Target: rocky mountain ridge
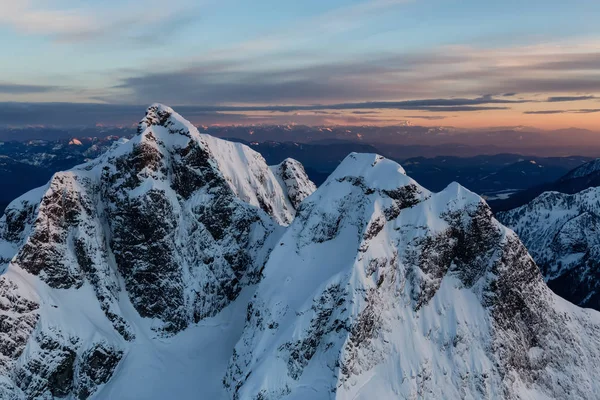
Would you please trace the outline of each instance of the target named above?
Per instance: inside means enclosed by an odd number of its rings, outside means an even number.
[[[2,282],[6,328],[2,333],[5,345],[1,367],[8,389],[29,398],[51,398],[72,395],[84,399],[108,379],[129,345],[140,335],[172,336],[194,323],[215,315],[236,298],[245,286],[256,282],[271,247],[295,214],[294,204],[311,191],[311,184],[301,168],[286,168],[286,179],[275,176],[259,154],[244,146],[202,135],[190,124],[168,107],[155,105],[149,108],[135,138],[117,144],[101,157],[68,171],[55,174],[47,186],[32,191],[10,204],[0,224],[2,260],[5,264]],[[148,321],[148,328],[131,325],[132,312]],[[76,375],[87,370],[93,377]]]
[[[158,103],[149,108],[133,140],[116,143],[105,155],[71,170],[56,174],[46,186],[32,191],[10,204],[0,223],[0,398],[13,399],[162,398],[299,399],[435,398],[462,399],[495,398],[513,399],[554,398],[594,399],[600,397],[600,374],[595,367],[600,359],[600,314],[567,303],[547,289],[537,266],[517,236],[495,220],[484,200],[456,183],[434,194],[407,176],[401,165],[374,154],[350,154],[316,192],[300,163],[290,159],[269,168],[260,155],[245,146],[203,135],[171,109]]]
[[[594,371],[578,369],[598,361],[598,313],[580,310],[554,295],[545,284],[537,267],[516,235],[495,220],[489,208],[481,198],[455,183],[433,195],[406,176],[399,165],[376,155],[351,154],[328,180],[300,206],[297,217],[272,251],[255,294],[248,306],[245,329],[234,351],[224,381],[233,399],[381,399],[594,398],[599,392]]]
[[[594,159],[572,170],[554,182],[539,185],[516,193],[507,199],[494,201],[490,203],[494,210],[500,212],[506,212],[524,206],[539,196],[546,192],[556,192],[568,194],[575,194],[589,188],[600,187],[600,159]]]
[[[582,307],[590,307],[600,311],[600,188],[593,187],[575,194],[567,194],[556,192],[545,192],[526,205],[507,212],[498,214],[498,218],[505,224],[515,230],[539,266],[548,284],[557,294]]]

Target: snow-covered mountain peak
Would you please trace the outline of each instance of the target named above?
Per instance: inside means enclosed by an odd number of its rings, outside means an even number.
[[[138,196],[145,195],[146,191],[162,187],[165,183],[173,188],[176,195],[186,198],[202,186],[207,186],[211,192],[226,184],[236,197],[247,203],[262,209],[274,218],[279,224],[287,225],[293,218],[298,200],[289,196],[288,189],[273,173],[269,168],[265,169],[266,163],[262,156],[245,145],[218,139],[206,134],[200,134],[196,127],[169,107],[161,104],[154,104],[147,109],[145,117],[140,121],[137,135],[129,141],[114,145],[109,152],[89,163],[78,168],[88,170],[94,169],[100,174],[106,167],[106,163],[115,165],[114,172],[121,167],[116,165],[114,161],[127,159],[136,176],[131,176],[127,184],[139,188],[133,192]],[[315,189],[302,168],[296,170],[301,174],[305,192],[309,194]]]
[[[298,197],[309,195],[314,188],[300,166],[289,172],[289,182],[303,182],[302,193],[298,193],[267,166],[262,156],[246,146],[199,134],[195,127],[166,106],[153,105],[148,110],[135,137],[117,144],[99,158],[65,172],[57,173],[45,187],[32,191],[11,203],[0,223],[0,271],[6,271],[0,279],[0,302],[15,306],[0,309],[0,314],[8,316],[11,327],[1,340],[14,344],[0,349],[0,372],[10,372],[11,378],[5,382],[0,374],[0,397],[4,398],[3,387],[25,398],[87,397],[108,380],[122,357],[139,338],[170,337],[203,320],[214,316],[235,300],[244,288],[255,283],[271,249],[295,215]]]
[[[171,127],[173,133],[178,132],[185,134],[186,130],[193,132],[195,127],[192,124],[179,114],[174,111],[171,107],[159,103],[155,103],[147,108],[144,118],[138,123],[138,133],[142,133],[147,129],[153,127],[164,127],[168,128]]]
[[[233,353],[224,382],[233,399],[318,399],[421,398],[425,399],[504,398],[508,399],[577,397],[593,398],[600,388],[595,382],[596,372],[587,370],[584,385],[574,384],[580,375],[572,372],[584,364],[591,367],[600,354],[595,332],[600,328],[600,319],[559,301],[545,286],[537,267],[515,234],[497,222],[483,199],[455,183],[433,195],[405,176],[397,164],[374,155],[350,155],[315,193],[301,204],[298,215],[272,251],[255,294],[248,307],[245,330]],[[378,168],[386,175],[371,173]],[[579,349],[586,348],[583,358]]]
[[[374,189],[390,190],[404,185],[415,183],[413,180],[407,177],[405,171],[399,164],[380,155],[367,153],[351,153],[345,158],[327,180],[341,180],[353,178],[360,178],[365,184]]]
[[[318,190],[300,205],[298,217],[302,230],[297,239],[298,245],[307,244],[314,242],[321,243],[334,239],[347,228],[353,231],[356,239],[373,235],[388,221],[395,219],[403,209],[411,207],[430,196],[430,192],[405,175],[401,165],[376,154],[359,154],[353,153],[346,157]]]
[[[477,194],[473,192],[456,182],[452,182],[444,189],[436,194],[436,196],[438,203],[452,205],[458,208],[470,205],[481,205],[485,204],[485,200]]]
[[[287,188],[287,194],[294,207],[297,208],[304,199],[313,193],[316,189],[314,183],[310,180],[301,163],[288,157],[287,159],[277,165],[270,168],[280,181],[283,187]]]

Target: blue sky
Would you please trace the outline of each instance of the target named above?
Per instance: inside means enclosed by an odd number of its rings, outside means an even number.
[[[262,0],[251,1],[229,0],[215,1],[63,0],[0,0],[0,47],[5,52],[0,68],[0,102],[51,102],[143,105],[157,101],[178,105],[221,106],[255,106],[329,104],[440,99],[473,99],[482,98],[507,99],[501,95],[515,92],[518,103],[479,102],[479,109],[445,110],[415,109],[426,117],[432,113],[464,126],[491,119],[563,125],[582,120],[582,126],[592,127],[600,116],[600,104],[595,97],[600,91],[600,2],[593,0],[507,0],[503,1],[447,0],[305,0],[301,2]],[[305,116],[278,115],[279,120],[296,119],[300,122],[323,120],[323,112],[310,116],[305,109]],[[404,110],[386,106],[386,120],[403,119]],[[571,98],[556,108],[557,102],[544,101],[551,97]],[[260,111],[252,109],[245,113],[260,121]]]

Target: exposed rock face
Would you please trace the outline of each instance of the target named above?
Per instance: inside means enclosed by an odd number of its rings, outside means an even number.
[[[255,296],[249,304],[245,331],[237,344],[223,382],[234,399],[314,399],[423,398],[428,399],[531,398],[594,398],[599,392],[594,364],[600,359],[600,317],[565,303],[547,288],[538,269],[517,236],[497,222],[483,199],[454,183],[438,194],[431,194],[403,174],[401,167],[376,155],[350,155],[327,181],[299,207],[298,215],[271,254]]]
[[[117,349],[106,343],[97,343],[82,355],[81,365],[77,371],[76,384],[77,382],[76,394],[79,399],[86,399],[93,394],[93,389],[108,382],[112,376],[123,355],[123,351]]]
[[[551,192],[544,193],[525,206],[503,213],[498,213],[498,218],[505,224],[515,230],[540,268],[550,288],[560,296],[582,307],[589,307],[600,310],[600,188],[591,188],[573,195]]]
[[[0,256],[5,273],[0,279],[0,374],[0,392],[18,398],[88,398],[108,381],[138,334],[169,337],[204,319],[215,315],[236,298],[243,287],[257,282],[271,248],[295,214],[295,204],[314,187],[296,162],[290,161],[284,180],[274,174],[259,154],[244,146],[202,135],[188,122],[168,107],[156,104],[148,109],[135,138],[118,144],[100,158],[66,172],[57,173],[46,187],[34,190],[11,204],[0,222]]]
[[[293,206],[297,208],[303,200],[315,191],[316,187],[312,181],[308,177],[301,163],[293,159],[288,158],[276,166],[271,167],[272,171],[280,180],[285,188],[287,189],[287,194]]]

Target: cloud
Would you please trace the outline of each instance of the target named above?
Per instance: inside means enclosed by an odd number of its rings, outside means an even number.
[[[584,114],[599,113],[600,109],[573,109],[569,110],[547,110],[529,111],[525,111],[524,114],[536,115],[555,114]]]
[[[558,114],[560,114],[568,112],[564,110],[539,110],[537,111],[525,111],[524,114],[535,115]]]
[[[460,112],[491,110],[504,110],[509,108],[504,106],[489,106],[486,104],[500,104],[521,103],[526,101],[514,101],[497,99],[488,96],[471,99],[465,98],[441,99],[430,99],[399,101],[382,101],[347,103],[317,104],[307,105],[268,105],[228,106],[224,105],[188,106],[184,105],[177,107],[180,109],[199,110],[217,112],[235,112],[272,111],[285,113],[303,111],[336,110],[372,110],[380,110],[384,109],[393,110],[417,110],[437,112],[453,111]]]
[[[68,127],[81,126],[90,126],[100,123],[111,125],[123,125],[127,126],[136,124],[142,117],[147,106],[141,105],[106,104],[82,103],[36,103],[0,102],[0,126],[17,126],[42,125]],[[219,124],[248,123],[252,120],[247,115],[235,113],[222,113],[214,111],[209,111],[199,108],[188,107],[181,111],[188,119],[199,120],[208,124]]]
[[[7,0],[0,0],[0,7],[3,11],[0,14],[0,23],[11,26],[17,30],[25,33],[36,34],[67,35],[75,33],[87,32],[96,26],[96,22],[91,16],[71,11],[45,10],[39,8],[30,0],[21,0],[17,1]]]
[[[597,71],[600,67],[600,59],[597,51],[588,52],[572,54],[572,58],[568,59],[569,58],[545,61],[538,64],[537,68],[541,70],[560,71],[564,70],[579,71]]]
[[[261,51],[245,53],[237,58],[215,58],[209,55],[206,60],[193,62],[180,68],[169,65],[159,71],[144,70],[123,75],[114,87],[115,95],[103,98],[108,102],[125,101],[131,103],[142,103],[158,101],[174,104],[292,104],[337,103],[380,100],[387,101],[421,98],[431,98],[441,93],[445,97],[466,98],[478,93],[494,93],[497,104],[511,104],[505,100],[512,100],[513,104],[530,101],[528,97],[546,93],[555,95],[548,98],[547,102],[589,100],[594,98],[573,94],[600,91],[600,70],[582,70],[573,75],[573,63],[590,63],[592,53],[600,60],[599,42],[559,46],[525,46],[491,50],[471,47],[443,47],[428,51],[368,54],[341,59],[329,60],[316,54],[302,54],[302,62],[285,62],[290,55],[273,54],[265,55]],[[548,63],[553,63],[553,70],[548,70]]]
[[[28,103],[6,102],[0,104],[0,126],[43,125],[72,126],[93,125],[97,123],[120,125],[134,125],[142,116],[146,106],[126,104],[70,103]],[[334,116],[340,120],[357,121],[359,117],[371,118],[366,114],[372,114],[371,122],[388,121],[377,117],[378,112],[374,110],[366,111],[368,103],[297,106],[193,106],[187,105],[175,106],[176,110],[190,120],[209,124],[214,123],[252,123],[253,119],[260,119],[277,123],[288,122],[290,117],[285,113],[310,112],[302,117],[307,119],[311,116],[318,118],[326,118]],[[379,109],[399,109],[436,112],[467,112],[504,109],[504,107],[459,105],[436,106],[432,105],[421,105],[416,101],[403,105],[397,102],[388,104],[377,102]],[[444,99],[424,100],[425,104],[436,104],[445,103]],[[263,115],[253,115],[261,112],[267,113]],[[442,119],[443,117],[433,117],[429,119]],[[366,108],[360,111],[355,108]],[[293,119],[298,119],[295,113]]]
[[[0,83],[0,94],[22,94],[45,93],[49,92],[58,91],[62,89],[60,87],[54,86],[38,85],[18,84],[4,83]]]
[[[582,114],[599,113],[600,111],[600,109],[580,109],[578,110],[572,110],[572,112]]]
[[[173,33],[181,29],[197,15],[196,7],[191,7],[178,0],[174,0],[166,7],[156,0],[147,1],[141,11],[140,5],[130,1],[123,1],[117,9],[106,10],[87,7],[56,9],[47,8],[47,4],[38,0],[0,0],[0,26],[4,25],[24,34],[48,36],[59,42],[76,42],[94,40],[118,38],[122,41],[113,41],[112,45],[122,44],[123,39],[138,41],[160,38]]]
[[[480,97],[471,99],[428,99],[397,102],[344,103],[325,105],[264,105],[256,106],[186,105],[174,106],[175,109],[191,121],[204,124],[236,124],[301,122],[311,124],[334,123],[330,118],[335,118],[335,123],[344,124],[355,122],[388,123],[395,121],[379,111],[382,110],[408,110],[433,113],[421,115],[412,114],[401,118],[432,120],[441,120],[458,115],[438,115],[442,113],[458,113],[509,109],[494,102],[497,98]],[[44,125],[67,126],[89,126],[98,123],[117,125],[134,125],[142,116],[146,105],[82,103],[23,103],[8,102],[0,104],[0,126]],[[582,109],[568,110],[547,110],[525,111],[524,114],[548,114],[577,113],[582,114],[599,113],[600,109]],[[478,104],[486,101],[493,103],[488,104]]]
[[[587,96],[566,96],[554,97],[550,97],[545,101],[550,102],[563,102],[580,101],[597,99],[597,97],[595,96],[589,95]]]
[[[447,116],[427,115],[412,115],[410,116],[406,116],[403,118],[416,119],[435,120],[441,120],[449,118]]]
[[[275,31],[241,42],[229,47],[203,55],[203,59],[225,59],[256,56],[263,57],[268,54],[272,54],[291,51],[297,53],[305,46],[311,46],[316,42],[322,41],[326,38],[330,38],[347,34],[362,27],[375,20],[375,18],[396,8],[415,1],[416,0],[364,0],[329,10],[320,14],[298,19],[283,29]]]

